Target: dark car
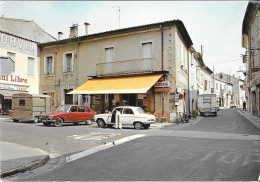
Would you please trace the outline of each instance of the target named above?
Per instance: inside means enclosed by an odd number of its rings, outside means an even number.
[[[75,125],[76,125],[80,122],[85,122],[86,124],[90,124],[92,121],[94,117],[95,113],[90,107],[83,105],[60,105],[55,112],[44,113],[39,116],[39,121],[43,121],[41,122],[46,126],[50,126],[53,122],[54,126],[59,127],[63,125],[63,123],[72,123]]]

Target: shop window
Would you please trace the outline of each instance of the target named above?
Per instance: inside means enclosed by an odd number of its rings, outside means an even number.
[[[25,106],[25,100],[24,99],[20,99],[19,102],[19,106]]]
[[[72,53],[66,53],[65,55],[64,53],[63,60],[63,72],[69,72],[67,73],[73,72],[74,60],[74,54]]]

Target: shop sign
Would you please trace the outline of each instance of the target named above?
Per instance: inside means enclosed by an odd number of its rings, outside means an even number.
[[[155,85],[154,87],[159,87],[159,88],[163,87],[166,88],[170,87],[170,82],[168,81],[158,81]]]
[[[0,84],[0,89],[10,90],[14,90],[27,91],[28,87],[19,86],[11,85],[6,85]]]
[[[177,93],[181,93],[182,91],[181,87],[178,86],[176,89]]]
[[[171,90],[168,88],[155,88],[155,92],[169,92]]]
[[[26,79],[22,78],[18,76],[12,75],[0,75],[0,80],[5,81],[9,81],[19,83],[26,83],[29,81]]]
[[[179,94],[175,94],[174,100],[175,102],[179,102]]]
[[[27,40],[13,36],[7,34],[1,33],[0,34],[0,43],[4,45],[10,46],[16,48],[27,50],[31,52],[34,52],[37,44],[28,40]]]

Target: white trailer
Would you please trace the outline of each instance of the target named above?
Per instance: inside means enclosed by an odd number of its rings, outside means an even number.
[[[198,109],[200,113],[200,115],[205,116],[203,115],[215,114],[213,115],[217,116],[217,112],[219,109],[218,105],[217,104],[217,98],[216,94],[200,94],[198,97]]]

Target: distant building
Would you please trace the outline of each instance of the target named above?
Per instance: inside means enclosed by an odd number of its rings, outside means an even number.
[[[225,82],[233,85],[232,91],[231,102],[235,104],[238,107],[242,108],[243,106],[243,101],[245,101],[245,90],[244,85],[245,81],[239,78],[237,78],[234,76],[229,75],[224,73],[217,73],[216,75],[215,73],[215,78],[219,80],[221,80]]]
[[[11,100],[14,93],[24,92],[28,92],[32,94],[39,94],[39,66],[38,43],[42,43],[46,41],[52,41],[57,40],[42,29],[38,25],[32,21],[28,20],[17,19],[4,17],[0,17],[0,67],[0,104],[2,111],[8,112],[11,108]]]
[[[247,94],[246,98],[248,111],[257,116],[260,117],[260,22],[260,1],[250,1],[248,4],[245,15],[243,20],[242,31],[242,45],[246,50],[245,55],[243,61],[246,66],[246,86]]]

